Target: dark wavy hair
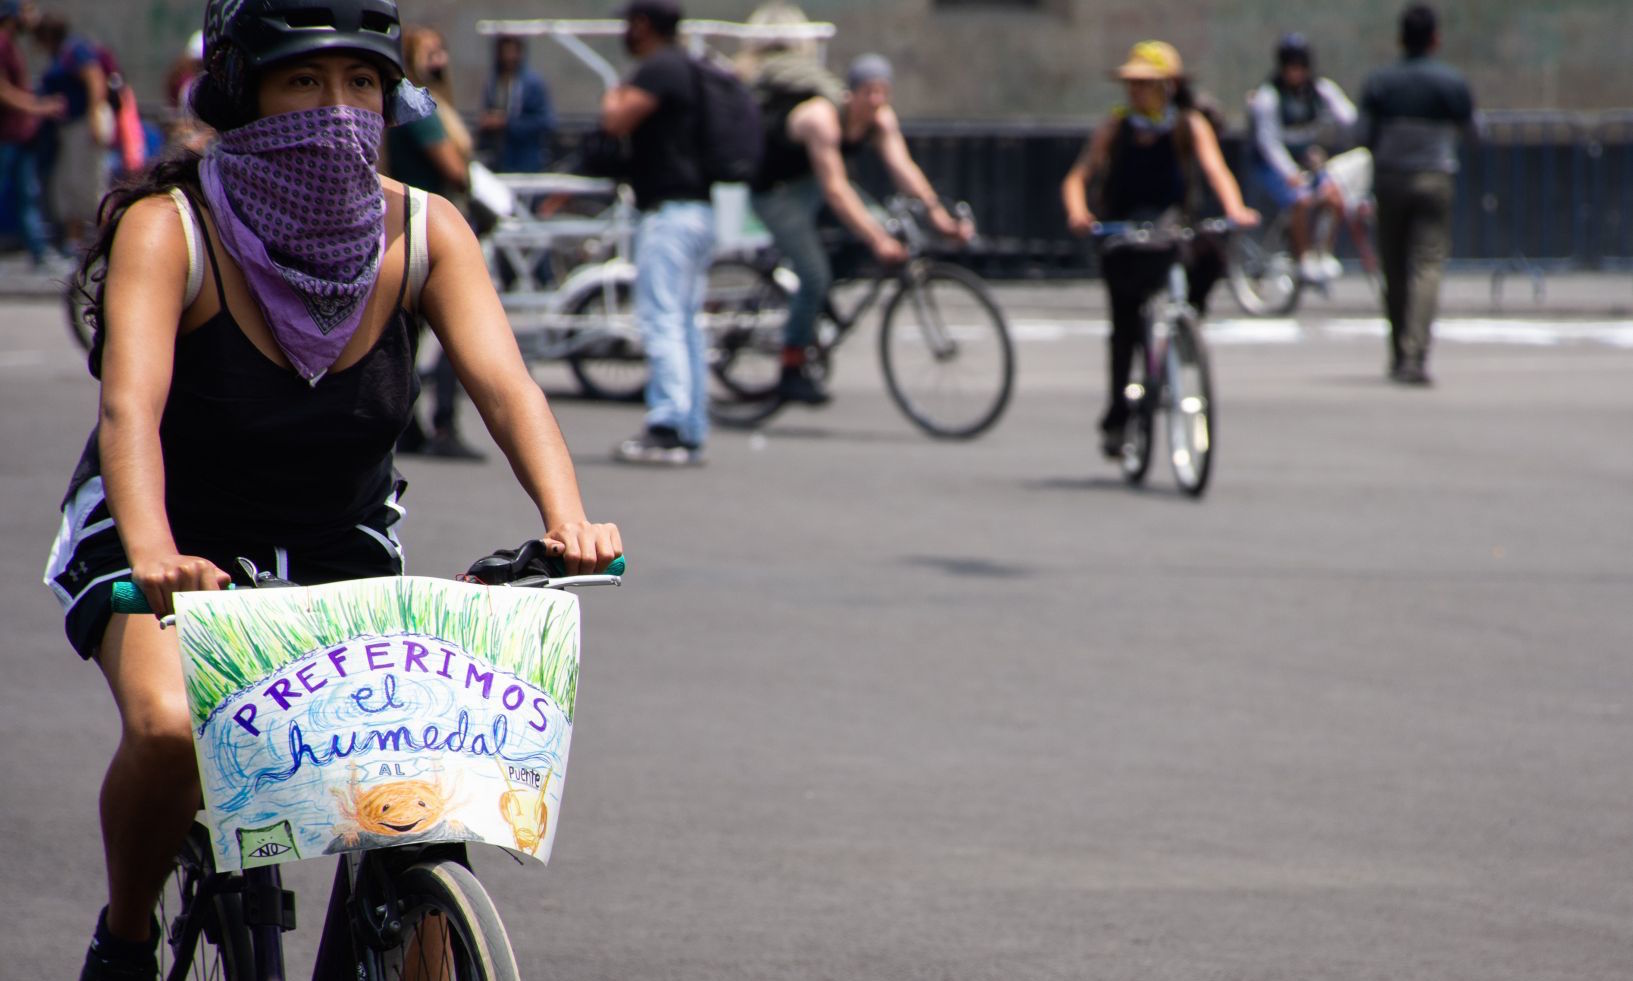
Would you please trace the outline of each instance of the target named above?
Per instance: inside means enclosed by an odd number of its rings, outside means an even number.
[[[199,172],[200,156],[192,151],[184,151],[182,155],[163,160],[143,174],[127,178],[114,186],[102,201],[98,211],[98,229],[97,236],[70,280],[69,288],[77,291],[86,302],[84,316],[91,331],[92,339],[87,358],[87,366],[93,378],[101,379],[106,325],[104,301],[108,262],[118,225],[131,205],[147,197],[168,193],[173,188],[180,188],[194,200],[201,195]]]

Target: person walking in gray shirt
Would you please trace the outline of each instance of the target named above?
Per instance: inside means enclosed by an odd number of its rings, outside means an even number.
[[[1402,384],[1427,385],[1431,381],[1426,365],[1444,263],[1450,248],[1452,206],[1459,136],[1473,131],[1474,110],[1471,92],[1461,73],[1432,57],[1440,42],[1435,12],[1424,4],[1412,4],[1400,16],[1400,40],[1405,56],[1399,63],[1374,71],[1365,82],[1361,104],[1364,141],[1374,156],[1379,248],[1385,281],[1385,301],[1391,329],[1390,379]]]

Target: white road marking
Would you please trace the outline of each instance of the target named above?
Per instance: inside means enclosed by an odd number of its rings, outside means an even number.
[[[1633,349],[1633,321],[1538,321],[1479,318],[1446,318],[1435,321],[1434,340],[1455,343],[1540,347],[1570,344],[1593,344]],[[1384,338],[1389,328],[1382,318],[1351,318],[1322,320],[1306,325],[1290,318],[1276,319],[1223,318],[1206,322],[1203,335],[1211,345],[1258,345],[1289,344],[1319,338],[1343,339]],[[1018,319],[1010,323],[1012,337],[1019,342],[1047,343],[1077,338],[1104,338],[1110,330],[1105,319],[1087,318],[1077,321]]]

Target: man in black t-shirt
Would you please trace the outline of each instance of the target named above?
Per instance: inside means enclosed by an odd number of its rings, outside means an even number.
[[[698,75],[688,56],[676,43],[681,12],[671,0],[633,0],[625,9],[625,46],[640,62],[629,80],[604,95],[601,127],[613,136],[629,136],[634,154],[629,178],[641,216],[636,235],[636,315],[646,347],[650,372],[645,430],[616,448],[615,458],[627,462],[680,465],[700,463],[708,426],[706,344],[696,321],[714,244],[714,219],[699,146]]]

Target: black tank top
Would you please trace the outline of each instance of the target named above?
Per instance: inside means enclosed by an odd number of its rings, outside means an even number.
[[[272,361],[246,337],[229,310],[212,236],[201,218],[221,309],[200,327],[177,339],[172,383],[160,426],[169,519],[177,541],[239,542],[292,547],[321,543],[357,525],[389,497],[394,483],[393,448],[408,421],[420,385],[415,367],[416,326],[398,296],[396,310],[376,344],[356,364],[324,375],[314,386]],[[101,471],[94,430],[68,494]]]
[[[1105,189],[1104,218],[1108,220],[1153,220],[1168,210],[1185,205],[1187,196],[1186,177],[1173,129],[1163,132],[1150,142],[1143,144],[1138,140],[1133,122],[1125,116],[1113,141]],[[1188,119],[1182,113],[1175,125],[1185,125]]]
[[[767,191],[779,185],[809,176],[813,173],[809,152],[805,144],[794,140],[788,135],[788,120],[793,111],[810,99],[809,95],[802,95],[797,98],[783,98],[775,105],[768,107],[764,147],[760,167],[750,187],[756,191]],[[870,142],[877,129],[874,125],[855,140],[841,140],[840,153],[848,163],[854,155]]]

